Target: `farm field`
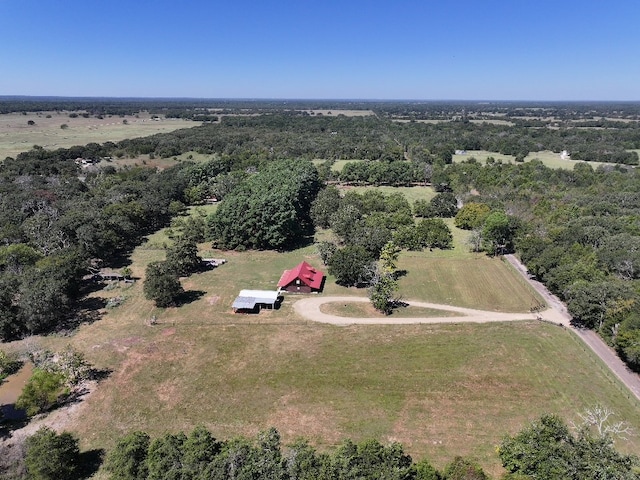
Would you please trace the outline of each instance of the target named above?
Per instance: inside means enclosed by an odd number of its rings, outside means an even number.
[[[374,189],[386,195],[390,195],[396,193],[400,193],[405,196],[411,206],[418,199],[422,199],[428,201],[436,195],[436,192],[431,187],[421,186],[400,187],[384,186],[350,186],[342,185],[338,188],[344,192],[349,191],[354,191],[360,194],[368,190]]]
[[[193,301],[179,308],[157,309],[142,295],[142,282],[95,293],[99,297],[122,295],[126,302],[106,312],[98,322],[82,326],[72,338],[54,337],[30,341],[24,348],[32,348],[35,342],[56,350],[70,343],[85,353],[89,361],[112,372],[85,403],[76,422],[66,427],[80,436],[83,448],[111,448],[120,436],[133,430],[144,430],[154,435],[191,429],[201,423],[222,439],[240,434],[251,435],[272,425],[279,429],[286,443],[303,436],[322,449],[331,448],[346,438],[401,442],[416,460],[426,456],[440,469],[456,455],[471,456],[496,476],[501,470],[494,448],[504,434],[513,433],[543,413],[552,412],[573,420],[578,412],[601,401],[640,429],[637,407],[599,362],[570,332],[555,326],[537,322],[499,323],[476,325],[395,325],[338,327],[310,322],[296,315],[291,305],[297,297],[288,295],[280,309],[253,315],[233,315],[230,305],[241,288],[274,289],[281,272],[302,260],[322,268],[312,245],[292,252],[221,252],[201,244],[201,256],[228,259],[227,265],[182,280]],[[500,311],[527,312],[535,298],[528,286],[503,262],[467,252],[464,246],[465,231],[454,232],[456,248],[450,251],[402,252],[398,267],[408,271],[400,281],[400,294],[405,298]],[[143,277],[146,263],[164,258],[163,245],[171,241],[161,230],[133,252],[131,266],[134,276]],[[329,276],[324,295],[365,295],[365,291],[340,287]],[[640,440],[636,437],[617,446],[624,451],[639,451]],[[148,324],[153,315],[158,324]]]
[[[158,133],[166,133],[177,129],[193,127],[201,123],[179,119],[164,119],[152,120],[151,115],[142,113],[137,116],[105,116],[102,120],[94,117],[85,118],[80,115],[75,118],[69,118],[69,112],[42,112],[22,114],[18,113],[4,114],[0,115],[0,160],[4,160],[7,156],[14,157],[21,152],[29,150],[36,144],[49,150],[87,144],[92,142],[101,143],[151,135]],[[65,130],[60,127],[64,124],[69,125]],[[35,125],[29,125],[28,121],[33,121]],[[127,124],[122,123],[126,120]]]
[[[372,110],[363,110],[335,109],[331,110],[323,109],[316,109],[312,110],[307,110],[308,114],[315,115],[338,116],[343,115],[349,117],[353,117],[370,116],[375,114]]]
[[[539,160],[545,165],[550,168],[559,169],[559,168],[572,169],[575,164],[583,161],[565,159],[561,159],[558,153],[547,151],[540,151],[531,153],[525,157],[525,162],[533,160]],[[505,163],[515,163],[515,157],[511,155],[506,155],[495,152],[470,150],[463,154],[453,154],[453,163],[458,163],[463,162],[473,157],[481,164],[485,164],[487,158],[492,157],[497,161]],[[336,160],[332,166],[332,171],[341,172],[346,163],[362,161],[364,160]],[[594,169],[603,165],[613,165],[600,162],[585,162],[590,164]],[[313,162],[318,165],[324,162],[324,160],[318,159]],[[640,149],[636,151],[640,156]]]
[[[575,164],[580,161],[566,159],[568,160],[561,159],[559,154],[551,151],[541,151],[539,152],[531,152],[525,158],[525,162],[533,160],[539,160],[545,165],[550,168],[559,168],[572,169]],[[515,157],[511,155],[505,155],[501,153],[477,150],[468,150],[465,155],[453,154],[453,162],[457,163],[465,161],[472,157],[476,159],[480,164],[485,164],[488,157],[492,157],[497,161],[501,161],[504,163],[515,163]],[[592,165],[593,168],[603,165],[607,165],[606,163],[598,162],[585,162]]]

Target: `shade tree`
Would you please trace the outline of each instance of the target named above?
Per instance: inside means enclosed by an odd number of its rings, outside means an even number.
[[[359,245],[348,245],[335,251],[329,261],[329,273],[335,277],[338,284],[346,286],[353,286],[366,285],[371,279],[373,274],[374,258],[365,248]]]
[[[29,478],[36,480],[54,480],[67,479],[72,480],[78,478],[80,458],[79,445],[78,439],[68,432],[58,433],[47,427],[41,427],[36,433],[26,439],[25,444],[26,449],[25,462]]]
[[[633,456],[621,454],[615,450],[612,439],[609,435],[599,436],[592,436],[587,429],[580,428],[574,435],[562,419],[554,415],[544,415],[513,436],[505,436],[497,450],[504,468],[512,474],[526,475],[530,478],[539,478],[565,480],[597,480],[605,478],[630,480],[637,478],[638,458]]]
[[[208,227],[211,238],[217,246],[228,249],[245,248],[268,249],[283,249],[292,248],[313,231],[310,209],[320,187],[316,169],[310,162],[285,160],[270,163],[265,169],[251,176],[224,199],[216,211],[208,219]]]
[[[486,218],[490,213],[490,208],[487,204],[475,202],[468,202],[462,206],[455,216],[455,226],[462,229],[469,230],[480,228],[483,224]]]
[[[153,300],[157,307],[164,308],[178,305],[180,297],[184,294],[184,290],[177,277],[176,273],[170,270],[164,262],[153,262],[148,265],[146,269],[143,290],[145,297],[149,300]]]

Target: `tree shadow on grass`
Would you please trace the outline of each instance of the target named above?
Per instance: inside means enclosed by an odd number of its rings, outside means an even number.
[[[393,279],[396,280],[405,276],[409,273],[408,272],[406,269],[400,269],[402,270],[397,270],[393,272]]]
[[[105,453],[105,449],[94,449],[80,453],[78,464],[79,465],[77,479],[87,479],[93,476],[98,470],[102,464],[104,459]]]
[[[13,431],[18,430],[26,426],[30,420],[24,411],[15,407],[15,404],[9,403],[0,406],[0,412],[3,416],[2,421],[0,424],[0,441],[11,437]]]
[[[106,299],[99,297],[86,297],[77,302],[75,310],[71,316],[57,328],[58,332],[63,333],[66,331],[72,331],[76,329],[82,324],[91,324],[101,319],[103,315],[103,310],[106,305]]]
[[[193,302],[203,297],[207,292],[200,290],[188,290],[181,294],[177,300],[178,306],[182,306]]]

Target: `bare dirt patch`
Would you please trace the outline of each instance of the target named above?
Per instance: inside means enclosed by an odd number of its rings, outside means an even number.
[[[180,403],[182,399],[181,392],[181,385],[174,379],[170,379],[158,385],[155,391],[159,401],[163,403],[167,407],[171,408],[174,407]]]
[[[281,433],[292,439],[299,436],[300,432],[305,432],[305,437],[313,441],[331,445],[336,444],[343,439],[338,426],[335,422],[336,414],[329,405],[321,406],[315,405],[311,408],[305,408],[303,399],[297,394],[290,394],[282,397],[274,411],[267,419],[267,424],[276,426]]]
[[[133,346],[138,344],[144,340],[138,336],[131,336],[133,337],[128,337],[120,339],[113,340],[111,343],[115,350],[122,353],[128,350]]]

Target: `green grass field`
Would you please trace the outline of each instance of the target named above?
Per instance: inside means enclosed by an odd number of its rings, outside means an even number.
[[[431,187],[421,186],[400,187],[384,186],[338,186],[344,192],[351,191],[355,191],[361,194],[366,191],[374,189],[379,191],[386,195],[397,193],[403,194],[411,206],[412,206],[416,199],[422,199],[428,201],[436,195],[436,192]]]
[[[348,303],[340,302],[331,302],[323,304],[320,308],[321,312],[328,314],[344,317],[377,318],[414,318],[455,316],[460,314],[454,312],[423,307],[407,306],[395,308],[391,314],[387,316],[377,310],[369,303],[352,302]]]
[[[170,132],[177,129],[193,127],[201,123],[178,119],[167,119],[151,120],[151,115],[142,113],[137,116],[105,116],[102,120],[94,117],[85,118],[81,116],[74,118],[69,118],[69,112],[41,112],[24,115],[20,113],[0,114],[0,160],[4,160],[7,156],[14,157],[21,152],[30,150],[35,144],[51,150],[79,145],[85,145],[92,142],[101,143],[139,137],[149,136],[158,133]],[[68,125],[65,130],[60,127],[64,124]],[[33,121],[35,125],[28,125],[28,121]],[[122,123],[126,120],[127,124]]]
[[[494,447],[506,433],[514,433],[543,413],[557,413],[572,421],[576,413],[599,402],[608,406],[640,430],[638,407],[595,357],[566,329],[534,322],[482,324],[367,326],[338,327],[314,323],[298,316],[291,306],[298,296],[288,295],[280,309],[255,315],[232,314],[231,303],[241,288],[274,289],[282,271],[304,260],[322,269],[313,245],[287,253],[267,251],[225,252],[200,245],[202,256],[228,259],[227,265],[181,280],[186,290],[195,292],[195,300],[179,308],[157,309],[142,295],[142,282],[94,293],[98,296],[125,296],[122,306],[106,311],[99,321],[82,326],[74,336],[32,339],[23,349],[38,344],[56,349],[69,343],[84,352],[93,364],[113,371],[81,408],[78,420],[66,427],[80,436],[82,448],[111,448],[119,437],[133,430],[144,430],[153,435],[188,430],[201,423],[220,438],[252,434],[273,425],[280,430],[285,443],[304,436],[320,449],[331,448],[347,437],[356,440],[376,438],[383,442],[399,441],[417,461],[425,456],[440,468],[459,454],[476,459],[495,476],[501,471]],[[526,283],[504,262],[468,252],[464,242],[468,233],[454,228],[454,249],[448,251],[402,252],[398,267],[407,271],[400,281],[400,293],[404,298],[499,311],[527,311],[537,299]],[[143,277],[147,262],[164,259],[163,244],[169,241],[165,231],[160,231],[133,252],[131,266],[134,276]],[[323,295],[367,295],[363,290],[340,287],[329,276]],[[640,451],[640,437],[616,445],[623,451]],[[158,324],[148,324],[153,315]]]
[[[559,154],[551,151],[530,152],[525,158],[525,162],[533,160],[539,160],[548,167],[558,169],[558,168],[573,169],[573,166],[579,161],[561,159]],[[515,157],[510,155],[506,155],[499,153],[480,150],[469,150],[463,155],[453,155],[453,162],[457,163],[465,161],[473,157],[481,164],[485,164],[488,157],[492,157],[497,161],[501,161],[504,163],[515,163]],[[601,165],[607,165],[601,162],[586,162],[592,165],[594,169]]]

